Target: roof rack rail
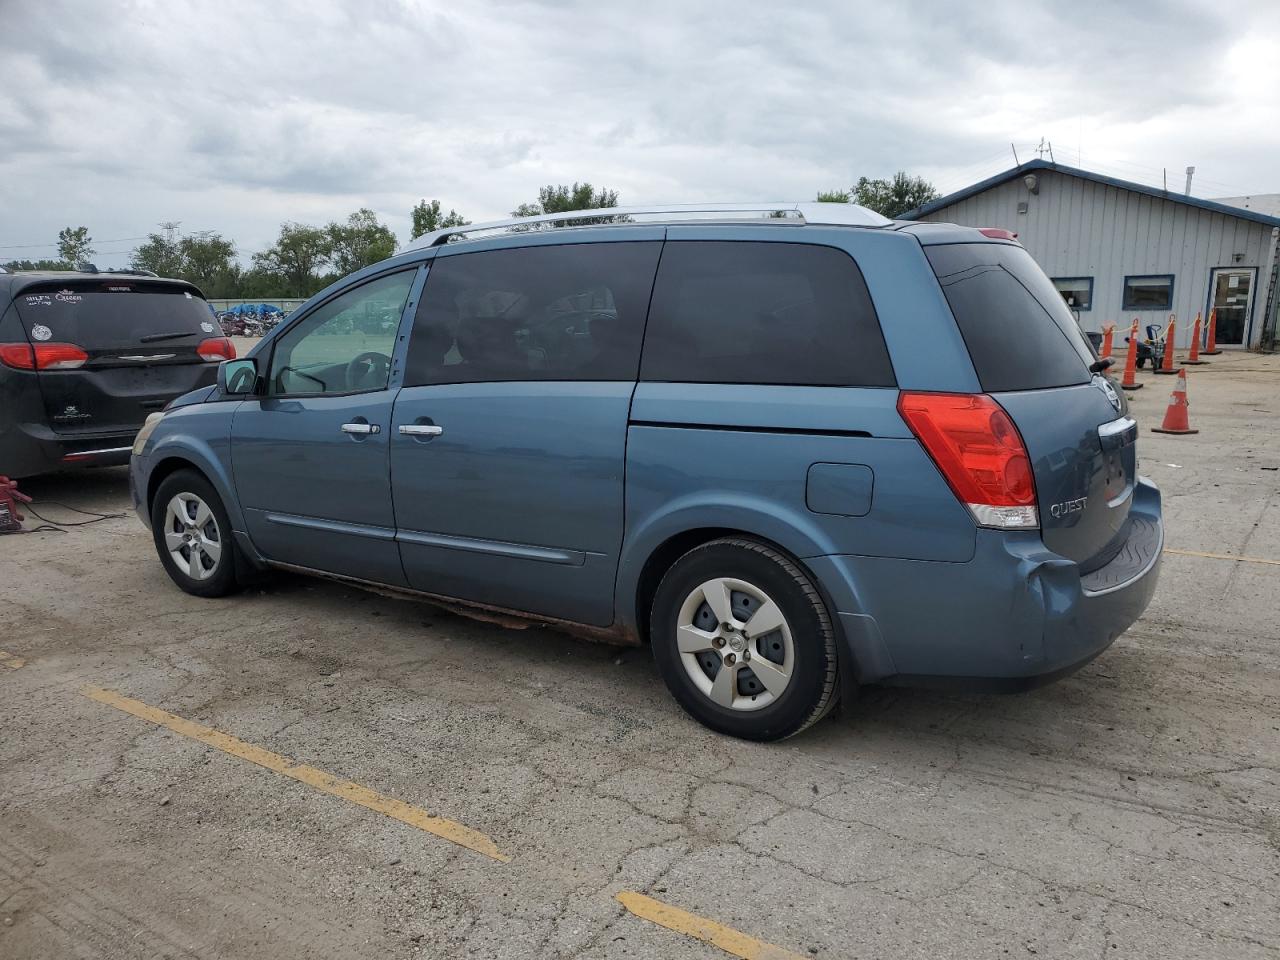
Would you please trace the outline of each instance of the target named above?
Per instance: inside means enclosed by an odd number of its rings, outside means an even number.
[[[773,203],[684,204],[599,208],[512,218],[447,228],[428,233],[409,245],[406,250],[429,248],[462,239],[467,234],[499,231],[518,233],[541,229],[596,225],[582,222],[665,224],[682,223],[754,222],[802,226],[808,224],[878,227],[891,225],[892,221],[865,207],[847,203],[789,202]]]
[[[150,270],[138,268],[113,268],[101,272],[114,275],[122,275],[148,277],[158,277],[159,275],[155,272]]]

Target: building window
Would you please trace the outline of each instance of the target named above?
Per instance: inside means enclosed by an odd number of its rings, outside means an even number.
[[[1123,310],[1169,310],[1172,306],[1172,293],[1174,281],[1174,275],[1150,275],[1148,276],[1130,276],[1125,278],[1123,292]]]
[[[1091,308],[1093,287],[1093,277],[1075,277],[1073,278],[1053,278],[1052,282],[1070,309],[1088,312]]]

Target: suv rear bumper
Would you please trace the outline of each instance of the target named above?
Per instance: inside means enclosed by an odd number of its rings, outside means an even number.
[[[59,435],[43,424],[21,423],[11,425],[0,439],[0,474],[21,478],[84,466],[122,465],[128,463],[137,428],[122,432],[75,436]]]
[[[1043,685],[1079,669],[1101,653],[1143,614],[1154,592],[1160,570],[1163,530],[1159,491],[1148,479],[1138,478],[1131,507],[1129,540],[1110,564],[1083,576],[1075,563],[1048,550],[1037,534],[978,530],[975,557],[964,564],[842,556],[811,558],[804,561],[823,583],[839,611],[848,652],[858,670],[860,681],[979,690],[1024,690]]]

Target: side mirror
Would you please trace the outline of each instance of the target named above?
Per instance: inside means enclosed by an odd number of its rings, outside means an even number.
[[[217,385],[220,391],[229,395],[249,395],[256,391],[258,380],[258,372],[256,358],[245,358],[225,361],[219,364],[217,375]]]

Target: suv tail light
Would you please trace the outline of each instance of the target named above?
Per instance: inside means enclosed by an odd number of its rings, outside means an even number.
[[[0,363],[13,369],[28,370],[62,370],[79,368],[89,359],[88,355],[80,346],[64,343],[40,343],[33,345],[22,343],[0,343]]]
[[[1034,481],[1027,451],[1018,430],[1006,412],[988,395],[902,392],[897,409],[956,494],[980,526],[1007,529],[1037,528],[1039,524]]]
[[[212,362],[235,359],[236,351],[233,343],[226,337],[204,339],[197,347],[197,353],[205,361]]]

